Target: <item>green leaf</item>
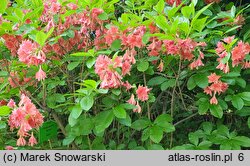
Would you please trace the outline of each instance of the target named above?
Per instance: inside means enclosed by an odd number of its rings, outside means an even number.
[[[143,130],[141,139],[143,142],[147,140],[150,136],[150,128],[145,128],[147,129]]]
[[[161,15],[159,17],[158,15],[155,19],[156,25],[165,32],[168,32],[166,31],[170,30],[170,25],[169,27],[168,22],[166,18],[167,17],[165,17]]]
[[[158,13],[162,13],[163,9],[164,11],[165,2],[163,0],[159,0],[156,6],[153,7],[155,11],[156,10]]]
[[[126,118],[126,114],[127,116],[125,109],[120,105],[119,105],[115,107],[114,106],[113,111],[114,115],[118,118],[122,119]]]
[[[130,127],[131,125],[132,120],[131,119],[129,115],[127,114],[126,118],[120,119],[118,119],[119,122],[124,125]]]
[[[81,114],[83,110],[82,109],[80,105],[79,104],[75,105],[72,109],[72,112],[71,113],[73,118],[77,119]]]
[[[7,106],[1,106],[0,109],[0,116],[5,116],[9,115],[11,111],[9,107]]]
[[[113,112],[111,111],[103,111],[99,113],[95,118],[95,129],[97,133],[101,133],[102,132],[108,127],[109,127],[113,120],[114,116]]]
[[[194,23],[193,26],[193,29],[199,31],[197,32],[201,32],[204,28],[206,24],[207,18],[208,17],[205,17],[201,19],[197,19]]]
[[[8,76],[8,72],[6,71],[0,71],[0,77],[7,77]]]
[[[94,123],[93,123],[92,119],[88,118],[83,118],[85,119],[81,120],[80,125],[82,134],[81,132],[81,135],[86,135],[91,134],[94,127]]]
[[[222,118],[223,115],[223,111],[220,105],[219,104],[217,105],[210,105],[210,111],[212,115],[218,118]]]
[[[192,76],[188,79],[187,86],[188,90],[191,90],[195,88],[196,86],[195,79],[194,81],[194,76]]]
[[[100,14],[99,13],[98,18],[101,20],[108,20],[108,14],[105,12],[104,12]]]
[[[240,93],[239,95],[243,100],[250,101],[250,92],[242,92],[244,93]]]
[[[236,141],[237,141],[238,144],[240,144],[240,146],[246,147],[250,147],[250,138],[243,136],[239,136],[235,137],[231,140]]]
[[[153,86],[161,84],[165,81],[167,81],[167,78],[166,78],[162,76],[158,76],[151,78],[148,82],[148,86]]]
[[[181,13],[182,13],[184,17],[189,18],[191,17],[189,16],[193,13],[191,13],[192,10],[190,6],[185,6],[181,8]]]
[[[164,91],[171,87],[174,87],[176,83],[176,80],[175,79],[171,79],[167,81],[165,81],[165,82],[161,84],[161,90]]]
[[[202,98],[200,99],[199,100],[198,113],[201,115],[207,114],[206,113],[208,110],[210,105],[208,99],[206,98]]]
[[[70,71],[76,68],[80,63],[81,62],[72,62],[68,64],[67,67],[69,71]]]
[[[115,40],[114,40],[111,45],[111,49],[112,51],[116,51],[120,49],[121,47],[121,40],[119,39]]]
[[[136,120],[136,121],[132,123],[131,128],[132,128],[139,131],[146,128],[147,127],[151,125],[151,124],[150,120],[146,119],[138,119],[140,120]]]
[[[158,143],[162,140],[163,136],[163,131],[161,127],[158,126],[154,126],[150,128],[150,138],[154,143]]]
[[[65,146],[70,144],[74,141],[75,137],[75,136],[70,135],[66,137],[63,141],[63,145]]]
[[[5,129],[7,126],[5,122],[1,121],[0,122],[0,130],[3,129]]]
[[[47,35],[43,32],[42,31],[38,31],[36,35],[36,39],[35,39],[37,43],[41,46],[45,46],[44,45],[47,39]]]
[[[245,88],[246,86],[246,81],[245,80],[241,78],[237,78],[236,81],[236,85],[237,83],[240,87]]]
[[[243,108],[244,104],[244,102],[239,95],[234,95],[236,96],[233,96],[231,101],[233,106],[237,109],[240,110]]]
[[[87,111],[93,106],[94,102],[93,96],[86,96],[82,98],[80,102],[81,108],[85,110],[86,111]]]
[[[143,72],[147,70],[149,66],[149,62],[144,60],[140,61],[139,60],[139,64],[137,66],[138,71]]]
[[[3,14],[5,11],[8,5],[9,0],[3,0],[1,1],[0,10],[0,14]]]
[[[155,144],[151,145],[150,145],[148,149],[149,150],[164,150],[164,149],[161,145]]]
[[[197,134],[195,133],[190,133],[188,134],[189,140],[190,142],[196,146],[197,146],[199,142],[199,138]]]
[[[154,124],[158,124],[159,125],[166,122],[172,122],[173,120],[173,118],[168,114],[162,114],[160,115],[155,119]]]
[[[206,88],[204,87],[208,86],[208,79],[206,74],[202,73],[203,74],[198,74],[194,75],[194,80],[195,84],[201,88]]]

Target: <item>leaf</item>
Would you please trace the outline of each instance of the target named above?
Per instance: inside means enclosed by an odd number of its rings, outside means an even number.
[[[170,26],[167,24],[168,22],[166,18],[167,17],[165,17],[161,15],[159,17],[158,15],[155,19],[156,25],[165,32],[168,32],[166,31],[170,30]]]
[[[122,119],[126,118],[127,113],[126,112],[124,108],[120,105],[116,106],[114,109],[113,107],[113,112],[116,117]]]
[[[172,122],[173,120],[173,118],[168,114],[162,114],[160,115],[156,118],[154,122],[155,124],[159,124],[159,125],[165,122]]]
[[[98,18],[101,20],[108,20],[108,14],[105,12],[104,12],[100,14],[99,13]]]
[[[150,145],[148,149],[149,150],[164,150],[164,149],[161,145],[155,144],[151,145]]]
[[[240,93],[239,95],[243,100],[250,101],[250,92],[242,92],[244,93]]]
[[[246,81],[245,80],[241,78],[237,78],[236,81],[236,85],[237,83],[240,87],[245,88],[246,86]]]
[[[85,119],[81,120],[80,125],[82,134],[81,132],[81,135],[86,135],[91,134],[94,127],[94,123],[93,123],[92,119],[88,118],[83,118]]]
[[[86,96],[82,98],[80,102],[81,108],[85,110],[86,111],[87,111],[93,106],[94,102],[93,96]]]
[[[192,76],[188,79],[187,86],[188,90],[191,90],[195,88],[196,86],[195,79],[194,81],[194,76]]]
[[[163,136],[163,132],[162,128],[161,128],[158,126],[154,126],[150,128],[150,138],[154,143],[158,143],[162,140]]]
[[[9,115],[11,111],[9,107],[7,106],[1,106],[0,109],[0,116],[5,116]]]
[[[208,82],[207,75],[203,73],[202,74],[198,74],[194,75],[194,80],[195,84],[201,88],[206,88],[204,87],[208,86]]]
[[[201,19],[198,19],[194,22],[193,27],[193,29],[199,31],[197,32],[201,32],[204,28],[206,24],[205,24],[207,20],[207,17],[205,17]]]
[[[37,43],[41,46],[45,46],[44,45],[47,39],[47,35],[43,32],[42,31],[38,31],[36,35],[36,39],[35,39]]]
[[[156,10],[158,13],[162,13],[163,9],[164,11],[165,2],[163,0],[159,0],[156,6],[153,7],[155,11]]]
[[[223,115],[223,111],[220,105],[219,104],[217,105],[210,105],[210,111],[212,115],[218,118],[222,118]]]
[[[235,137],[231,140],[238,141],[236,142],[240,144],[240,146],[246,147],[250,147],[250,138],[243,136],[239,136]]]
[[[202,98],[200,99],[199,100],[198,113],[201,115],[207,114],[206,113],[208,110],[210,105],[208,99],[206,98]]]
[[[126,118],[120,119],[118,119],[119,122],[124,125],[130,127],[131,125],[131,121],[132,121],[129,115],[127,114]]]
[[[120,49],[121,47],[121,40],[119,39],[115,40],[114,40],[111,45],[111,49],[112,51],[116,51]]]
[[[7,77],[8,76],[8,72],[6,71],[0,71],[0,77]]]
[[[143,72],[147,70],[149,66],[149,62],[144,60],[140,61],[139,60],[139,64],[137,66],[138,71]]]
[[[74,141],[75,137],[75,136],[70,135],[66,137],[63,141],[63,145],[65,146],[70,144]]]
[[[165,81],[167,81],[167,78],[166,78],[162,76],[158,76],[151,78],[148,82],[148,86],[153,86],[161,84]]]
[[[108,127],[109,127],[113,120],[114,116],[113,112],[111,111],[104,111],[100,113],[95,117],[95,128],[97,133],[101,133],[102,132]]]
[[[195,133],[189,133],[188,136],[190,142],[196,146],[197,146],[199,142],[199,138],[197,134]]]
[[[147,127],[151,125],[151,122],[147,119],[138,119],[140,120],[136,120],[136,121],[132,123],[131,128],[132,128],[139,131],[146,128]]]
[[[8,2],[8,0],[3,0],[1,1],[0,10],[0,14],[3,14],[5,11],[8,5],[9,0]]]
[[[80,63],[81,62],[72,62],[67,65],[67,69],[70,71],[76,68]]]
[[[243,108],[244,104],[244,102],[239,95],[234,95],[236,96],[233,96],[231,101],[233,106],[237,109],[240,110]]]
[[[167,81],[165,81],[165,82],[161,84],[161,90],[164,91],[171,87],[174,87],[176,83],[176,80],[175,79],[171,79]]]
[[[143,130],[141,139],[143,142],[147,140],[149,138],[150,134],[150,128],[145,128],[147,129]]]
[[[71,113],[73,118],[77,119],[81,114],[83,110],[82,109],[80,105],[79,104],[75,105],[72,109],[72,112]]]

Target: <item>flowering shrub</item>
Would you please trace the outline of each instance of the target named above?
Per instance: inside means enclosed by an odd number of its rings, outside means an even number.
[[[198,1],[164,0],[155,1],[141,0],[114,0],[92,1],[70,0],[37,0],[27,1],[19,0],[14,2],[4,1],[0,8],[0,84],[0,133],[0,148],[5,149],[37,148],[41,149],[52,148],[69,149],[168,149],[241,149],[250,147],[249,129],[250,125],[249,111],[250,101],[250,90],[248,77],[250,65],[250,42],[249,20],[246,16],[250,11],[248,5],[233,3],[227,3],[220,0],[202,0]],[[42,126],[51,121],[55,121],[59,129],[53,138],[43,141],[41,137]]]

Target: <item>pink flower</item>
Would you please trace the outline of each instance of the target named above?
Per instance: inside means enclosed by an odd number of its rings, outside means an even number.
[[[17,135],[20,137],[17,141],[17,145],[19,146],[23,146],[26,145],[26,141],[25,141],[24,137],[26,137],[30,134],[27,133],[34,128],[37,128],[42,125],[43,121],[43,117],[42,115],[36,107],[26,95],[22,94],[21,97],[21,99],[18,105],[18,108],[15,108],[12,112],[9,118],[9,120],[8,122],[11,130],[16,129],[14,128],[18,129]],[[35,144],[35,141],[33,137],[31,137],[31,143]]]
[[[134,105],[136,105],[136,100],[135,102],[134,94],[132,94],[130,98],[127,102],[128,103]]]
[[[8,150],[13,150],[15,149],[11,146],[6,146],[5,149]]]
[[[126,89],[127,91],[131,89],[132,88],[131,84],[127,81],[126,82],[122,84]]]
[[[139,104],[138,100],[136,103],[136,107],[137,108],[133,109],[133,112],[141,113],[142,112],[141,107]]]
[[[181,0],[166,0],[167,3],[171,6],[175,5],[174,4],[175,2],[177,7],[178,6],[181,4]]]
[[[35,74],[37,75],[35,76],[38,81],[44,80],[46,78],[46,74],[42,69],[40,65],[39,71]]]
[[[217,80],[219,80],[221,76],[219,76],[214,73],[210,74],[208,77],[208,82],[210,83],[214,83],[219,81]]]
[[[16,105],[13,99],[11,99],[7,105],[8,107],[12,108],[16,107]]]
[[[33,131],[30,138],[29,139],[29,143],[28,141],[29,146],[33,146],[37,144],[37,141],[33,134]]]
[[[210,104],[213,104],[217,105],[218,103],[218,101],[216,97],[215,98],[215,94],[210,100]]]
[[[137,96],[139,100],[144,101],[148,100],[148,95],[151,89],[152,88],[148,89],[147,86],[145,87],[139,85],[138,89],[136,90]]]
[[[20,139],[17,140],[17,146],[25,146],[26,145],[26,141],[22,136],[18,138]]]
[[[161,59],[160,63],[157,68],[159,72],[162,72],[164,67],[163,61]]]
[[[222,40],[228,44],[230,44],[233,40],[235,36],[230,36],[232,37],[227,37]]]

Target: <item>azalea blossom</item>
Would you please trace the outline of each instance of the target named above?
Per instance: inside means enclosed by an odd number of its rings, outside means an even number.
[[[136,91],[138,99],[142,101],[147,101],[148,99],[148,95],[151,89],[152,88],[148,89],[146,85],[145,87],[139,85],[138,89]]]
[[[37,75],[35,76],[38,81],[44,80],[46,78],[46,74],[42,69],[40,65],[39,71],[35,74]]]
[[[30,138],[29,139],[29,143],[28,141],[29,146],[33,146],[37,144],[37,141],[33,134],[33,131]]]
[[[228,89],[228,84],[223,82],[219,80],[221,77],[221,76],[214,74],[216,73],[211,73],[208,77],[208,82],[212,84],[211,85],[204,88],[204,93],[208,94],[209,95],[213,97],[210,100],[210,104],[218,104],[217,97],[216,99],[216,94],[218,94],[218,95],[224,92]]]
[[[136,100],[135,102],[134,94],[132,94],[130,98],[127,102],[128,103],[134,105],[136,105]]]
[[[41,126],[43,122],[43,117],[42,115],[36,107],[26,95],[22,94],[21,97],[21,99],[18,105],[18,107],[14,108],[9,118],[8,124],[9,124],[11,130],[18,129],[17,135],[18,133],[19,138],[17,141],[17,146],[25,146],[26,144],[26,142],[25,137],[29,136],[28,132],[34,128],[37,128]],[[31,144],[32,142],[34,145],[35,141],[33,137],[31,140]]]

